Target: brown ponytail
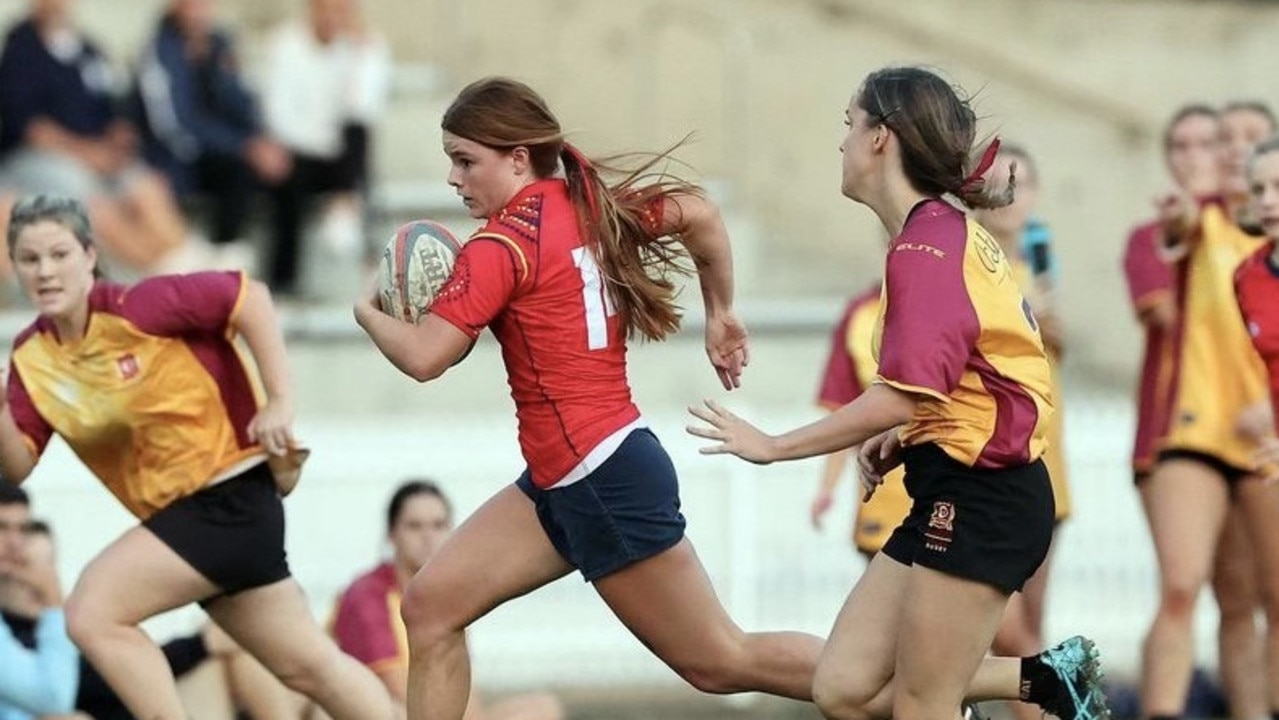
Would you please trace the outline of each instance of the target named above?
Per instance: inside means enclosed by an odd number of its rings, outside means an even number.
[[[661,340],[679,330],[682,313],[676,302],[677,287],[672,276],[691,274],[686,252],[676,237],[657,237],[652,229],[661,226],[661,218],[645,217],[658,208],[663,208],[673,195],[702,194],[698,187],[653,168],[670,157],[670,150],[651,156],[636,169],[626,172],[610,165],[624,158],[616,157],[594,163],[566,142],[561,156],[568,183],[569,195],[577,210],[583,236],[601,268],[611,299],[629,338],[640,336],[649,340]],[[610,186],[601,178],[601,171],[624,176],[620,181]]]

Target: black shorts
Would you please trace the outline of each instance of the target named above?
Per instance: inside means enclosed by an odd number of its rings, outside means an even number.
[[[1218,457],[1206,452],[1186,449],[1171,448],[1160,451],[1157,456],[1156,467],[1160,463],[1171,460],[1184,460],[1193,461],[1206,466],[1219,474],[1232,487],[1242,480],[1253,474],[1249,470],[1235,466]],[[1153,472],[1147,472],[1147,477]]]
[[[285,525],[283,506],[267,463],[263,462],[232,478],[174,502],[144,521],[143,525],[201,574],[218,586],[220,592],[204,601],[271,584],[290,576],[284,545]]]
[[[579,571],[589,583],[629,565],[656,555],[675,545],[683,538],[686,522],[680,511],[677,474],[669,457],[654,434],[644,427],[632,431],[612,455],[583,479],[560,488],[540,489],[534,485],[527,469],[515,483],[534,502],[539,521],[559,554]]]
[[[904,565],[916,564],[951,575],[989,584],[1008,594],[1018,591],[1039,567],[1048,553],[1054,527],[1055,506],[1049,476],[1042,459],[1026,465],[996,470],[969,467],[951,458],[935,444],[928,443],[904,449],[906,487],[914,502],[908,516],[888,540],[881,552]]]

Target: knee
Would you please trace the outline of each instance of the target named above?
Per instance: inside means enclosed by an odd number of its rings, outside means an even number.
[[[68,635],[72,641],[82,652],[86,652],[93,645],[94,641],[102,639],[108,632],[110,624],[100,610],[95,610],[95,603],[85,602],[79,595],[73,594],[67,600],[63,609]]]
[[[873,720],[883,717],[887,717],[887,713],[875,712],[874,703],[882,688],[869,688],[866,683],[844,673],[824,671],[819,667],[814,679],[812,691],[813,701],[824,717],[830,720]]]
[[[274,662],[270,669],[283,685],[296,692],[309,697],[315,697],[324,689],[332,684],[331,680],[340,672],[338,668],[342,661],[335,646],[316,647],[307,653]]]
[[[404,622],[410,644],[414,647],[429,646],[462,632],[467,623],[450,610],[457,605],[446,594],[446,590],[426,577],[419,576],[412,581],[405,590],[400,609],[401,618]]]
[[[1198,587],[1194,583],[1183,582],[1179,583],[1165,583],[1161,591],[1160,614],[1169,619],[1189,621],[1193,613],[1198,598]]]

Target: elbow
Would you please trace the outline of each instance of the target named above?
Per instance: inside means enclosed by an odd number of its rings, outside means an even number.
[[[447,367],[441,363],[428,360],[410,364],[410,366],[404,368],[405,373],[419,383],[425,383],[434,380],[443,375]]]

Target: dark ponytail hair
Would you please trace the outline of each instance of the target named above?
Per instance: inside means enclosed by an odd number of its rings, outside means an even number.
[[[443,505],[447,515],[451,521],[453,514],[452,504],[441,489],[434,481],[423,478],[406,480],[394,492],[387,508],[387,533],[392,532],[407,502],[414,497],[421,495],[437,498]]]
[[[542,97],[522,82],[498,76],[477,81],[464,88],[445,113],[442,123],[444,131],[505,153],[524,146],[528,151],[533,172],[540,179],[552,177],[561,164],[583,237],[602,272],[610,298],[628,337],[640,336],[658,341],[678,330],[681,318],[673,276],[690,274],[685,251],[676,238],[661,236],[662,219],[654,214],[671,205],[667,200],[679,195],[702,195],[700,188],[656,168],[669,160],[674,147],[658,154],[618,156],[595,162],[566,142],[560,125]],[[642,157],[637,169],[623,170],[620,164]],[[604,175],[620,177],[615,183],[605,182]]]
[[[870,116],[871,127],[885,125],[897,135],[904,173],[914,189],[925,194],[937,196],[950,193],[972,208],[998,208],[1012,203],[1016,181],[1015,173],[1011,173],[1007,184],[1001,191],[993,191],[985,181],[984,176],[998,150],[998,139],[993,140],[978,158],[973,158],[977,120],[968,100],[959,90],[931,71],[917,67],[889,67],[873,72],[864,80],[857,104]]]

